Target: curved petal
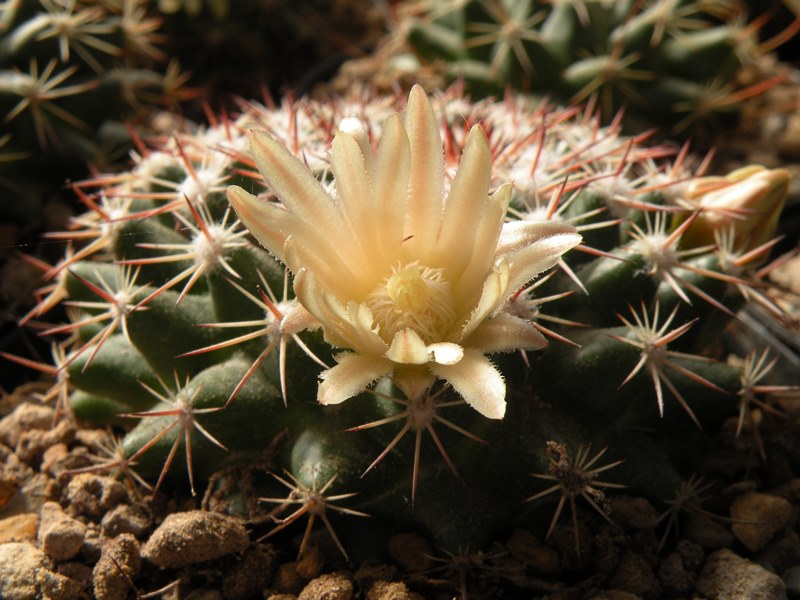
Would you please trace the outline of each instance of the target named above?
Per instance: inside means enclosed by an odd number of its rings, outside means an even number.
[[[482,286],[495,261],[495,250],[502,231],[512,188],[511,184],[504,184],[489,199],[481,222],[474,235],[474,239],[470,241],[468,260],[462,272],[451,275],[458,278],[455,288],[454,296],[460,299],[471,308],[477,300],[476,292]]]
[[[481,322],[464,342],[466,346],[473,347],[485,353],[506,352],[519,349],[534,350],[542,348],[548,344],[547,339],[526,320],[507,313],[502,312],[492,318]]]
[[[342,353],[335,357],[339,364],[325,371],[321,375],[322,380],[318,389],[318,403],[325,405],[338,404],[358,394],[374,381],[390,373],[393,368],[389,360],[380,357],[366,356],[354,353]]]
[[[253,157],[258,168],[271,191],[277,195],[289,211],[305,222],[312,223],[322,230],[329,228],[341,227],[341,215],[335,203],[309,169],[286,148],[263,131],[252,130],[250,142]]]
[[[406,128],[411,150],[410,179],[408,188],[407,207],[405,219],[404,237],[409,239],[403,246],[418,257],[427,255],[433,244],[441,222],[444,178],[443,147],[437,120],[430,102],[422,87],[416,84],[410,92],[406,115]]]
[[[407,134],[398,115],[394,114],[387,119],[384,125],[374,165],[375,170],[373,182],[376,216],[380,229],[378,244],[384,249],[385,256],[391,256],[391,260],[397,260],[396,251],[402,244],[411,159],[411,152]]]
[[[337,131],[332,144],[331,165],[340,208],[345,221],[349,227],[350,243],[360,248],[361,252],[357,253],[361,271],[369,268],[375,262],[370,260],[371,254],[376,246],[379,233],[376,226],[375,199],[369,182],[365,164],[365,158],[357,141],[351,135]]]
[[[431,359],[427,345],[415,331],[409,328],[396,332],[393,338],[390,347],[385,356],[390,360],[397,363],[419,365],[428,363]]]
[[[461,360],[464,354],[464,348],[457,344],[448,342],[432,343],[426,347],[432,361],[440,364],[447,365],[455,364]]]
[[[541,237],[525,247],[508,256],[511,272],[511,277],[508,285],[510,290],[516,291],[538,275],[557,264],[561,256],[569,250],[581,243],[583,237],[574,232],[554,233]]]
[[[509,266],[505,261],[501,261],[489,275],[484,282],[480,299],[468,319],[458,337],[460,340],[470,335],[478,325],[482,322],[507,300],[510,288],[508,284],[510,276]]]
[[[265,199],[258,198],[238,186],[231,185],[227,189],[227,198],[234,209],[239,219],[255,238],[274,256],[284,262],[283,247],[287,236],[279,223],[295,218],[282,207]]]
[[[476,238],[475,233],[482,224],[491,220],[490,211],[489,187],[491,182],[491,174],[492,158],[487,139],[482,129],[476,125],[470,131],[461,160],[446,201],[441,228],[438,234],[437,247],[438,262],[452,273],[460,273],[472,254],[465,246]],[[498,230],[502,221],[497,224]]]
[[[502,376],[493,364],[479,351],[472,349],[466,349],[460,362],[450,365],[431,363],[429,367],[432,373],[442,379],[446,380],[464,399],[469,405],[486,417],[498,420],[504,416],[506,407],[505,398],[505,384]]]

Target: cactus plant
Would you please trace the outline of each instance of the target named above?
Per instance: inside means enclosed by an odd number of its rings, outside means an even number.
[[[708,126],[735,112],[744,99],[774,85],[775,80],[765,80],[748,87],[738,84],[735,77],[741,68],[755,63],[757,58],[796,31],[795,24],[773,40],[758,42],[759,19],[747,24],[747,10],[737,1],[709,2],[654,0],[643,2],[597,2],[573,1],[553,2],[490,0],[435,0],[412,3],[402,29],[415,54],[424,63],[438,65],[451,79],[462,78],[473,92],[484,94],[499,94],[507,87],[555,97],[570,103],[582,102],[596,94],[607,116],[626,105],[630,126],[635,116],[679,132],[698,124]]]
[[[239,118],[186,129],[139,149],[129,172],[98,177],[75,187],[89,210],[75,221],[74,242],[29,319],[42,320],[57,301],[67,307],[71,322],[50,327],[57,348],[60,398],[69,385],[71,410],[79,420],[123,426],[125,456],[102,464],[135,469],[161,492],[166,482],[220,481],[227,467],[264,457],[275,476],[260,491],[268,505],[285,496],[283,530],[304,514],[332,528],[333,516],[370,514],[386,525],[422,529],[442,548],[478,547],[511,523],[525,522],[546,530],[569,501],[577,547],[580,495],[603,514],[601,488],[623,486],[654,498],[671,499],[686,476],[680,460],[696,443],[675,431],[714,429],[727,415],[747,415],[753,401],[764,403],[766,357],[743,369],[720,359],[719,336],[744,303],[757,303],[778,320],[785,317],[765,292],[770,233],[790,182],[786,171],[755,167],[723,177],[705,177],[687,150],[621,136],[618,122],[606,127],[592,110],[555,107],[510,94],[504,102],[472,102],[455,87],[430,99],[417,87],[407,99],[361,95],[324,101],[297,99],[272,109],[248,102]],[[555,489],[562,490],[553,518],[541,514]],[[352,551],[334,532],[342,553]],[[222,487],[235,496],[236,480]],[[558,483],[549,489],[536,478]]]
[[[158,46],[160,21],[148,15],[144,3],[134,0],[117,3],[105,3],[51,0],[26,0],[4,3],[0,10],[0,113],[4,114],[3,137],[7,138],[4,152],[20,158],[2,169],[19,201],[3,203],[4,218],[29,225],[39,216],[42,197],[63,185],[64,180],[84,177],[89,164],[105,169],[125,154],[131,142],[126,123],[135,121],[143,105],[174,106],[184,95],[185,78],[174,64],[164,72],[153,68],[166,57]]]

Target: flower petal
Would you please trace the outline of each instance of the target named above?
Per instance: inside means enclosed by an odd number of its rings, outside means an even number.
[[[427,346],[420,336],[413,329],[407,328],[396,333],[393,338],[389,349],[384,356],[394,362],[404,364],[414,364],[419,365],[428,363],[431,359]]]
[[[249,193],[240,187],[231,185],[227,189],[227,197],[238,217],[254,237],[274,256],[283,261],[283,247],[287,237],[280,226],[279,222],[293,219],[292,215],[282,207],[265,199],[259,198]]]
[[[446,266],[451,273],[460,273],[472,254],[464,245],[476,239],[475,233],[481,225],[492,221],[491,201],[488,193],[491,180],[492,157],[487,138],[480,126],[474,126],[469,133],[457,172],[450,189],[445,206],[442,222],[437,241],[438,264]],[[496,225],[498,232],[502,222],[501,219]]]
[[[358,394],[369,385],[376,380],[391,372],[392,368],[391,362],[382,357],[368,356],[352,353],[342,353],[336,356],[337,365],[325,371],[321,375],[322,381],[319,386],[318,393],[318,402],[324,405],[338,404]]]
[[[501,261],[484,281],[480,299],[469,317],[468,321],[463,325],[458,339],[462,339],[468,336],[490,315],[505,302],[513,289],[509,287],[510,270],[506,261]]]
[[[444,175],[443,156],[443,146],[436,117],[427,95],[419,85],[415,85],[410,92],[406,115],[406,128],[411,150],[410,179],[408,188],[407,209],[405,220],[404,237],[409,238],[403,247],[417,257],[427,255],[434,241],[439,228],[442,216]]]
[[[428,368],[437,376],[447,381],[464,399],[473,408],[488,418],[499,419],[504,416],[506,407],[505,398],[506,387],[502,375],[489,360],[479,351],[472,349],[465,349],[463,358],[457,363],[450,365],[431,363]]]
[[[566,252],[581,243],[582,238],[571,225],[549,221],[533,222],[525,221],[524,225],[504,226],[500,241],[497,256],[506,258],[509,262],[511,270],[509,287],[513,292],[520,288],[541,273],[557,264],[561,256]]]
[[[447,342],[440,342],[427,345],[427,350],[432,361],[440,364],[447,365],[455,364],[463,358],[464,352],[464,348],[458,344]]]
[[[545,337],[527,321],[516,316],[501,312],[490,319],[481,322],[464,342],[467,346],[476,348],[485,353],[506,352],[521,349],[534,350],[542,348],[548,343]]]
[[[469,260],[460,274],[452,274],[458,277],[454,292],[454,297],[460,299],[462,305],[472,308],[478,299],[476,292],[483,284],[495,261],[495,250],[503,227],[503,221],[506,215],[512,187],[509,183],[499,188],[489,199],[481,222],[468,246]]]
[[[388,118],[385,122],[377,152],[373,182],[376,214],[376,220],[380,225],[379,246],[385,248],[384,255],[395,253],[402,243],[411,158],[411,154],[408,137],[399,117],[395,114]],[[393,261],[398,258],[392,255]]]
[[[308,168],[280,143],[270,137],[266,132],[253,130],[251,134],[251,148],[256,165],[263,176],[270,190],[276,194],[289,211],[303,221],[316,225],[319,230],[327,231],[331,228],[341,227],[342,223],[341,214],[332,199]]]

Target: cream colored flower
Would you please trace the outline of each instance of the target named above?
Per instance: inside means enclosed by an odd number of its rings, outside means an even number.
[[[337,132],[332,144],[331,165],[335,188],[331,194],[289,150],[264,132],[253,131],[251,142],[255,163],[280,204],[256,197],[233,185],[228,190],[228,198],[249,231],[291,270],[296,298],[318,321],[329,344],[347,350],[336,357],[337,365],[323,373],[317,399],[324,404],[337,404],[357,394],[374,381],[389,374],[411,400],[422,396],[438,378],[447,381],[471,406],[489,418],[501,418],[505,411],[505,382],[486,354],[545,346],[546,340],[525,320],[503,310],[512,294],[540,273],[555,265],[563,253],[582,241],[572,226],[551,222],[505,222],[511,187],[508,183],[489,195],[492,157],[485,134],[478,125],[469,132],[457,174],[445,194],[443,146],[435,114],[424,91],[416,86],[410,94],[404,123],[397,114],[386,119],[377,151],[371,151],[365,135]]]

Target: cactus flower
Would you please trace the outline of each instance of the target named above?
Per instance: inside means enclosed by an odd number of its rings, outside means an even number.
[[[768,169],[761,166],[751,165],[737,170],[724,177],[702,177],[693,182],[689,191],[687,200],[690,207],[703,209],[683,234],[681,242],[684,247],[689,248],[711,245],[715,242],[715,231],[733,230],[732,246],[738,251],[745,252],[756,248],[769,241],[775,234],[779,217],[787,197],[791,176],[785,169]],[[685,216],[681,216],[679,220],[685,220]]]
[[[262,245],[289,268],[298,302],[319,322],[328,343],[344,351],[336,356],[337,365],[323,372],[317,399],[323,404],[337,404],[357,394],[379,378],[390,375],[410,400],[419,399],[438,378],[447,382],[475,409],[489,418],[501,418],[505,411],[505,381],[486,354],[522,349],[539,349],[547,342],[529,322],[504,310],[512,294],[539,274],[555,265],[563,254],[582,240],[571,225],[551,222],[505,221],[512,186],[506,183],[490,194],[492,154],[481,126],[471,128],[453,181],[446,179],[440,130],[431,103],[420,86],[410,92],[404,123],[396,113],[386,120],[376,151],[362,132],[336,131],[331,150],[332,183],[330,188],[316,179],[302,162],[265,132],[252,131],[251,146],[256,165],[279,202],[255,196],[236,186],[228,188],[228,198],[242,221]]]

